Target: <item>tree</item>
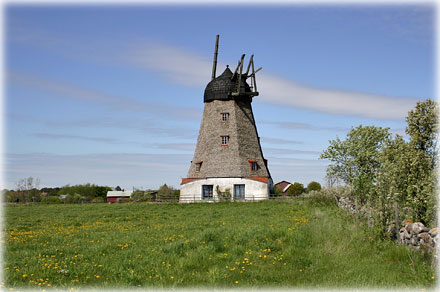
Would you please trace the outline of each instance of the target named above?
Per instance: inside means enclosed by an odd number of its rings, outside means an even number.
[[[363,126],[361,125],[356,128],[352,128],[343,142],[338,137],[334,140],[329,141],[330,145],[320,156],[321,159],[327,159],[334,163],[327,168],[327,177],[339,177],[343,182],[352,186],[355,194],[361,201],[365,202],[374,190],[376,179],[377,171],[380,165],[379,154],[384,145],[390,138],[389,128],[384,128],[373,126]]]
[[[304,188],[303,184],[296,182],[290,186],[288,190],[288,194],[291,196],[294,196],[299,195],[305,192],[305,188]]]
[[[106,198],[106,196],[107,192],[111,190],[111,188],[107,186],[100,186],[88,183],[89,184],[76,185],[72,186],[68,185],[64,186],[59,190],[58,194],[61,195],[71,195],[78,194],[84,197],[83,201],[91,201],[93,198],[98,197]]]
[[[410,136],[406,165],[407,184],[406,203],[411,209],[414,220],[419,220],[425,223],[434,223],[436,218],[436,188],[437,184],[436,169],[438,169],[438,162],[437,158],[438,154],[437,142],[438,138],[438,121],[439,113],[438,104],[430,99],[417,103],[415,108],[408,113],[406,133]]]
[[[307,192],[314,191],[320,191],[321,189],[321,185],[317,182],[314,181],[310,182],[307,186]]]
[[[54,196],[58,195],[58,193],[61,188],[57,187],[53,188],[47,187],[43,187],[45,188],[41,188],[40,191],[41,192],[47,193],[47,196]]]
[[[33,177],[28,177],[26,178],[20,179],[16,184],[16,201],[26,201],[24,202],[33,201],[37,201],[41,198],[39,198],[39,194],[38,187],[40,183],[40,179],[38,178],[34,179]]]
[[[437,145],[438,135],[438,122],[439,112],[438,105],[434,100],[429,99],[417,103],[415,108],[408,113],[406,120],[408,125],[405,130],[405,131],[411,138],[410,142],[414,149],[421,150],[431,157],[433,164],[436,162],[436,153],[438,153]]]
[[[158,198],[170,199],[175,200],[173,199],[178,199],[180,194],[180,191],[175,189],[172,187],[167,186],[167,184],[165,184],[161,186],[158,191]]]
[[[119,186],[118,185],[115,189],[115,191],[122,191],[121,187]]]

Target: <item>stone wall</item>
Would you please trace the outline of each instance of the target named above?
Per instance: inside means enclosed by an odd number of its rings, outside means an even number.
[[[439,239],[438,234],[438,227],[430,229],[419,222],[414,223],[410,220],[404,220],[400,225],[404,227],[399,228],[399,236],[397,240],[398,243],[407,245],[419,248],[423,248],[428,251],[433,252]],[[369,224],[374,222],[373,214],[374,210],[365,206],[358,206],[356,203],[345,197],[337,198],[339,207],[352,214],[368,220]],[[391,238],[393,238],[396,230],[394,224],[393,224],[388,227],[387,231],[390,235]]]
[[[424,226],[422,223],[418,222],[413,223],[411,220],[406,220],[401,223],[404,227],[400,228],[399,233],[399,237],[398,239],[399,243],[408,245],[416,247],[423,247],[429,250],[434,249],[437,244],[438,238],[438,227],[430,229]]]

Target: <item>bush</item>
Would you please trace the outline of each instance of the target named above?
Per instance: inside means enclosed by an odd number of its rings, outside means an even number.
[[[126,203],[130,202],[130,198],[118,198],[117,201],[119,203]]]
[[[217,184],[216,189],[216,190],[219,200],[222,201],[230,201],[232,196],[230,188],[227,188],[223,191],[221,191],[219,186]]]
[[[321,185],[317,182],[314,181],[310,182],[307,186],[307,192],[314,191],[320,191],[321,189]]]
[[[291,196],[296,196],[301,194],[305,192],[305,188],[304,188],[303,184],[301,184],[297,182],[296,182],[291,186],[290,186],[288,190],[288,194]]]
[[[283,196],[283,192],[281,188],[277,187],[274,187],[274,196],[279,197],[279,196]]]
[[[324,205],[337,204],[337,202],[333,196],[329,196],[327,192],[327,194],[322,192],[316,191],[310,191],[312,192],[308,193],[309,198],[319,206]]]
[[[63,203],[63,201],[57,196],[47,196],[49,197],[44,197],[41,199],[41,203],[48,204],[56,204]]]
[[[151,201],[153,197],[150,191],[147,191],[137,190],[133,192],[130,198],[131,201],[136,202],[140,202]]]
[[[331,186],[333,187],[328,187],[321,189],[320,194],[326,197],[332,198],[338,200],[342,197],[348,198],[354,201],[354,197],[353,188],[349,186]]]
[[[105,201],[103,197],[96,197],[94,198],[93,198],[91,202],[94,203],[104,203]]]
[[[77,193],[73,195],[69,194],[68,194],[64,200],[65,203],[83,203],[86,199],[86,197],[81,195]]]

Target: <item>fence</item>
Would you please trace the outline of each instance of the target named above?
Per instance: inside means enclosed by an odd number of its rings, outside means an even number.
[[[157,196],[150,199],[146,201],[133,201],[128,198],[121,199],[114,203],[144,202],[149,203],[155,203],[159,204],[164,203],[201,203],[205,202],[210,203],[231,201],[232,202],[252,202],[264,200],[285,201],[289,201],[298,199],[306,197],[305,195],[301,195],[293,197],[287,196],[274,196],[264,197],[252,195],[246,195],[246,198],[235,199],[233,196],[231,199],[221,199],[217,197],[212,198],[208,199],[200,199],[200,194],[196,195],[188,196],[184,198],[180,198],[177,196]],[[107,201],[99,202],[83,201],[76,203],[68,203],[64,201],[60,201],[59,204],[99,204],[108,203]],[[42,204],[41,202],[4,202],[4,204],[9,205]]]
[[[179,202],[182,203],[210,202],[214,203],[215,202],[225,202],[229,201],[236,202],[247,202],[252,201],[250,202],[256,201],[256,197],[253,195],[249,195],[245,196],[248,198],[242,198],[236,199],[233,197],[229,199],[221,199],[217,197],[209,198],[200,198],[200,194],[196,195],[190,196],[183,197],[185,198],[180,198]]]
[[[200,194],[196,195],[190,196],[183,197],[185,198],[180,198],[179,202],[182,203],[208,202],[224,202],[228,201],[235,202],[252,202],[265,200],[284,201],[290,201],[305,198],[308,194],[291,197],[292,196],[275,196],[271,195],[268,197],[264,197],[252,195],[246,195],[246,198],[243,198],[237,199],[233,197],[229,199],[221,199],[217,197],[211,198],[202,199],[200,198]]]

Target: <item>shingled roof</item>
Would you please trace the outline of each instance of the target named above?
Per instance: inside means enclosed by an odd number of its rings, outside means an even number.
[[[215,100],[230,100],[235,98],[231,94],[235,88],[238,75],[234,75],[231,70],[227,67],[221,75],[217,77],[207,84],[204,94],[204,102],[209,102]],[[249,93],[252,92],[249,85],[246,82],[246,77],[244,73],[241,78],[240,90],[240,94],[245,92]],[[247,95],[239,96],[240,99],[244,97],[249,98],[248,94]]]

